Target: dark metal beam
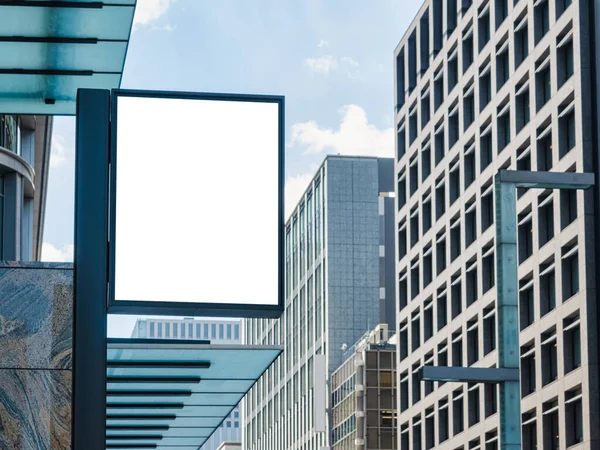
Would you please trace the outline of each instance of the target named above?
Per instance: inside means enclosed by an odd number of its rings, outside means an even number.
[[[109,119],[110,91],[79,89],[77,99],[76,139],[75,208],[75,230],[73,350],[73,377],[72,450],[105,450],[106,399],[107,304],[108,177],[109,151]]]
[[[485,383],[496,384],[507,381],[519,381],[519,370],[515,369],[459,367],[431,366],[424,366],[419,369],[419,376],[422,381],[439,381],[469,383]]]

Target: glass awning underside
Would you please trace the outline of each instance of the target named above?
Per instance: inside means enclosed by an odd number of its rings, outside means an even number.
[[[0,0],[0,113],[25,114],[74,115],[77,89],[82,88],[112,89],[120,86],[121,79],[135,8],[136,0],[110,0],[106,1],[80,0],[55,1],[51,0]]]
[[[106,449],[157,449],[198,450],[217,428],[282,351],[280,346],[213,345],[187,341],[159,340],[109,339],[107,358],[107,394]]]

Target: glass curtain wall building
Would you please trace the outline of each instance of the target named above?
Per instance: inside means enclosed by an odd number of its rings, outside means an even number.
[[[158,318],[154,319],[137,319],[131,338],[143,339],[205,340],[209,340],[213,344],[241,344],[240,330],[241,326],[240,320],[232,319],[188,318],[181,319]],[[236,407],[205,444],[198,450],[217,450],[224,446],[234,447],[236,442],[241,442],[241,428],[240,405]]]
[[[41,259],[46,193],[50,155],[52,127],[52,118],[48,116],[10,115],[0,115],[0,259],[15,261],[32,261]]]
[[[329,423],[324,423],[325,432],[316,432],[314,386],[326,380],[314,380],[314,355],[324,355],[326,362],[325,376],[329,376],[343,361],[343,348],[353,344],[359,337],[379,323],[386,322],[386,311],[393,311],[395,294],[393,276],[385,277],[386,271],[394,270],[393,181],[393,158],[328,156],[313,178],[287,222],[285,238],[286,255],[285,260],[285,312],[280,320],[249,319],[244,321],[244,340],[251,344],[281,344],[285,346],[284,353],[257,383],[244,400],[243,448],[251,450],[268,449],[293,449],[316,450],[329,445]],[[325,408],[330,402],[320,398]]]
[[[596,126],[592,122],[592,97],[589,35],[593,31],[588,0],[427,0],[395,50],[396,71],[395,90],[396,157],[397,294],[399,433],[399,449],[498,449],[499,402],[497,386],[418,381],[417,371],[422,365],[492,367],[497,364],[496,313],[494,175],[501,169],[568,172],[594,172]],[[600,448],[600,421],[598,387],[597,295],[595,281],[595,215],[592,191],[519,190],[517,208],[523,449]]]

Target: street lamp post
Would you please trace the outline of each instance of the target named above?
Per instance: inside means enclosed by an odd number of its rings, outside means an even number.
[[[498,335],[498,368],[440,367],[426,366],[421,369],[420,373],[422,381],[450,381],[467,383],[492,383],[500,385],[499,411],[500,415],[500,450],[521,450],[521,420],[520,403],[518,282],[516,188],[545,189],[587,189],[594,184],[594,175],[587,173],[569,173],[518,171],[501,170],[495,175],[496,225],[496,275]]]

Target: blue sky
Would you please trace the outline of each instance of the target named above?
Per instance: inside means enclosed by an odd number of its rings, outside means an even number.
[[[326,154],[330,153],[393,156],[393,51],[422,3],[417,0],[139,0],[122,83],[123,88],[273,94],[286,95],[286,204],[292,208]],[[73,239],[74,118],[56,118],[55,123],[48,192],[43,260],[71,260]]]

